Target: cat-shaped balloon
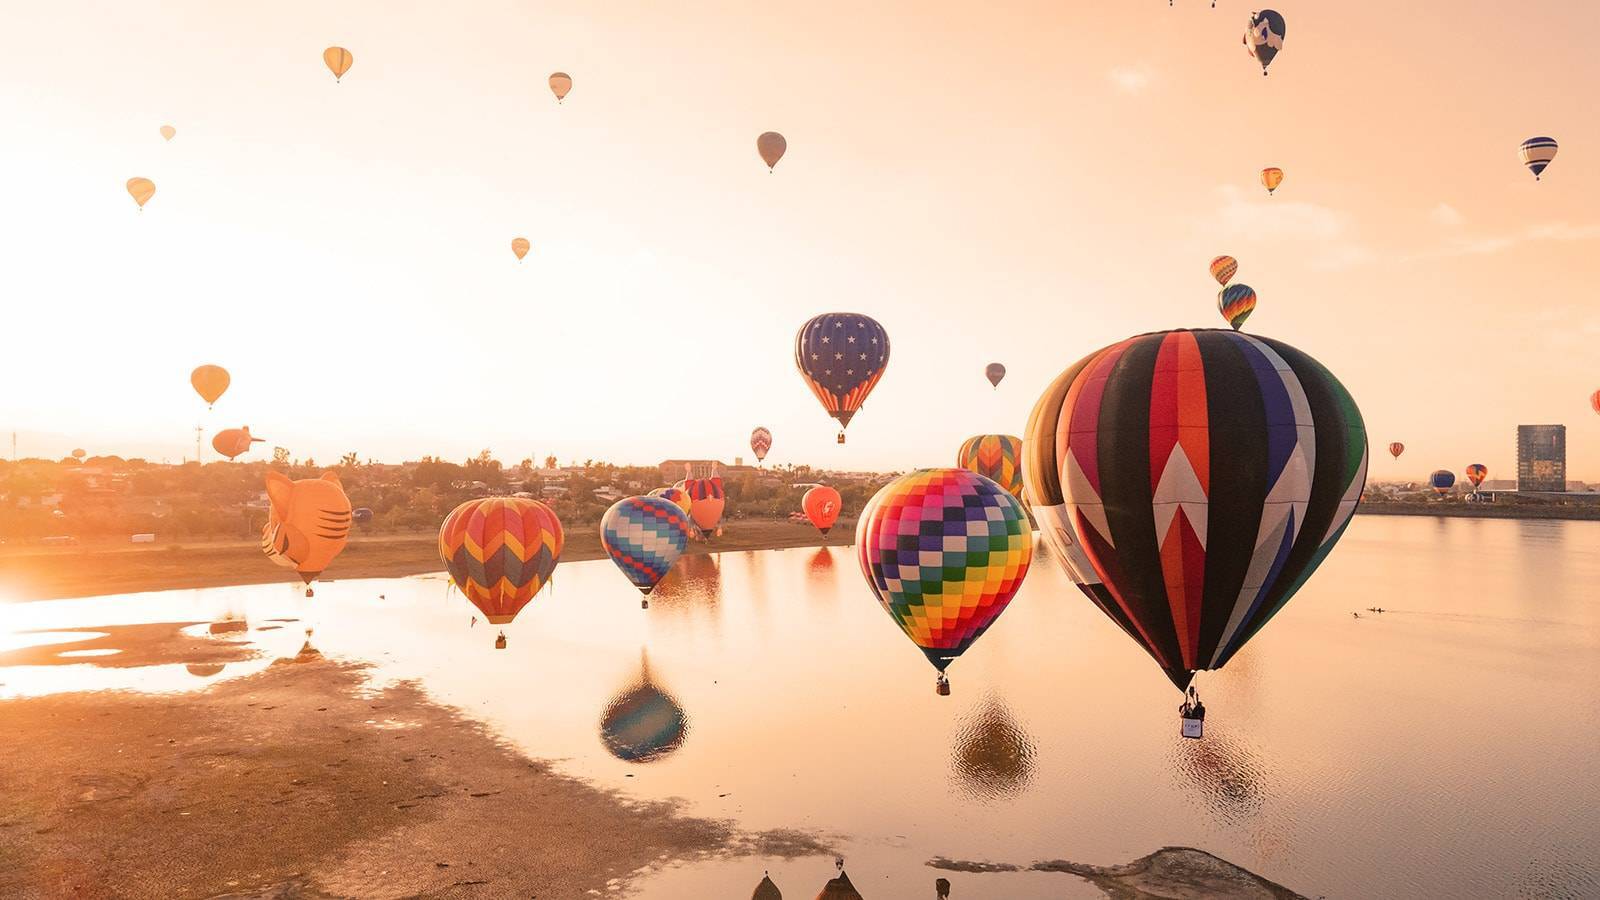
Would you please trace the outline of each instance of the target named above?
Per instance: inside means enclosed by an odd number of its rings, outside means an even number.
[[[335,472],[330,471],[315,479],[292,480],[274,470],[266,473],[266,485],[271,511],[262,533],[262,551],[276,564],[296,570],[307,585],[306,596],[313,596],[310,584],[345,547],[351,526],[351,505]]]

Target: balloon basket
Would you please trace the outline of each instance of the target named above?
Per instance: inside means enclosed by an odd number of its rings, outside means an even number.
[[[494,643],[495,650],[496,649],[502,650],[507,648],[507,640],[505,635],[502,631],[497,637]]]
[[[313,589],[308,586],[305,591],[304,596],[309,598],[314,596]]]
[[[1204,726],[1204,720],[1200,718],[1181,717],[1181,722],[1180,733],[1183,738],[1197,740],[1203,738]]]
[[[936,694],[939,696],[949,696],[951,692],[950,684],[947,678],[941,674],[936,681]]]
[[[838,433],[836,442],[841,445],[846,444],[845,433],[842,431]]]
[[[649,603],[648,599],[641,599],[641,609],[649,609]]]

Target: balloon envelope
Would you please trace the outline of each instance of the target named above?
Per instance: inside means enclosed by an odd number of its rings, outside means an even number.
[[[998,484],[962,468],[915,470],[884,485],[862,511],[856,533],[857,558],[871,591],[898,626],[941,672],[975,642],[1003,612],[1022,583],[1032,559],[1032,534],[1020,502]]]
[[[837,490],[825,485],[819,485],[808,490],[802,499],[802,508],[809,521],[825,536],[839,517],[842,507],[842,500]]]
[[[787,145],[784,136],[776,132],[767,132],[760,135],[757,140],[758,152],[762,159],[769,167],[769,171],[773,169],[786,152]]]
[[[1436,493],[1442,496],[1450,492],[1456,481],[1456,476],[1452,471],[1444,469],[1434,471],[1430,476],[1429,483]]]
[[[997,387],[1001,380],[1005,377],[1006,369],[1003,364],[996,362],[987,365],[985,372],[986,378],[990,381],[991,385]]]
[[[1475,463],[1467,466],[1465,471],[1468,479],[1476,490],[1487,477],[1487,469],[1485,465]]]
[[[208,364],[195,368],[191,374],[191,384],[197,393],[209,404],[214,404],[227,389],[231,380],[228,372],[220,366]]]
[[[170,125],[162,125],[159,130],[161,135],[165,140],[169,141],[176,135],[176,129]]]
[[[1256,307],[1257,298],[1254,290],[1247,285],[1241,283],[1229,285],[1218,293],[1218,311],[1235,331],[1239,330]]]
[[[80,460],[86,457],[86,451],[81,448],[76,448],[71,451],[71,457]]]
[[[1282,168],[1272,167],[1261,169],[1260,178],[1261,182],[1271,195],[1281,183],[1285,177]]]
[[[231,460],[247,452],[252,443],[264,440],[251,435],[248,426],[236,429],[226,429],[218,432],[214,437],[212,442],[214,450],[219,454]]]
[[[1215,280],[1221,285],[1226,286],[1236,272],[1238,267],[1237,261],[1233,257],[1224,255],[1213,258],[1210,264],[1210,271]]]
[[[1523,163],[1538,180],[1545,169],[1557,154],[1558,144],[1553,138],[1541,136],[1530,138],[1522,143],[1519,148],[1519,157]]]
[[[1220,668],[1290,600],[1336,544],[1359,503],[1368,465],[1365,427],[1355,401],[1327,369],[1306,354],[1279,341],[1222,330],[1180,330],[1135,336],[1089,355],[1058,375],[1036,403],[1024,436],[1026,491],[1045,537],[1086,595],[1149,654],[1181,690],[1196,670]]]
[[[1021,463],[1022,457],[1022,439],[1011,435],[990,434],[970,437],[959,447],[956,465],[990,479],[1012,494],[1020,499],[1023,487]]]
[[[526,256],[530,249],[530,243],[527,238],[517,237],[511,243],[511,247],[517,259],[520,260]]]
[[[322,572],[345,547],[351,524],[351,505],[336,474],[330,471],[318,478],[293,480],[275,471],[267,471],[266,487],[270,503],[269,517],[263,530],[261,546],[267,557],[277,564],[295,569],[308,584]]]
[[[553,93],[560,103],[563,99],[570,92],[573,82],[569,74],[562,72],[555,72],[549,78],[548,83]]]
[[[1258,60],[1265,76],[1268,67],[1282,48],[1286,31],[1286,26],[1282,15],[1270,8],[1251,14],[1243,40],[1249,54]]]
[[[663,497],[640,497],[624,498],[609,507],[601,522],[601,541],[608,555],[629,580],[647,596],[668,572],[687,546],[689,521],[681,508]]]
[[[1600,390],[1597,390],[1591,395],[1590,400],[1592,409],[1598,414],[1600,414]]]
[[[706,478],[686,478],[684,488],[691,501],[689,512],[695,525],[704,532],[712,532],[717,528],[725,506],[725,496],[723,482],[720,476]]]
[[[353,63],[353,56],[346,48],[334,46],[326,48],[323,54],[324,63],[336,77],[336,81],[341,78],[350,68]]]
[[[1399,442],[1393,442],[1389,445],[1388,449],[1392,456],[1397,459],[1404,451],[1405,447],[1403,443]]]
[[[439,532],[438,547],[452,582],[492,625],[509,624],[549,580],[559,560],[564,542],[564,529],[552,509],[540,501],[510,497],[491,497],[465,501],[447,516]]]
[[[153,197],[156,189],[154,183],[149,179],[141,177],[133,177],[126,182],[126,189],[140,209]]]
[[[795,361],[801,375],[830,416],[839,421],[841,430],[846,427],[882,376],[889,359],[889,338],[883,327],[871,317],[853,313],[829,313],[814,317],[802,326],[796,336]]]
[[[766,427],[758,427],[751,433],[750,445],[753,453],[758,461],[763,461],[768,453],[772,443],[772,434]]]

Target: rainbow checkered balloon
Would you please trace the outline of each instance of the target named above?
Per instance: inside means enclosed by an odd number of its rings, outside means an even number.
[[[618,501],[607,510],[601,522],[601,541],[611,559],[643,594],[648,595],[667,573],[686,547],[688,539],[688,518],[677,504],[661,497],[635,496]]]
[[[856,548],[862,571],[880,604],[940,672],[972,645],[1006,608],[1027,573],[1032,557],[1032,532],[1020,502],[996,482],[962,468],[915,470],[888,483],[872,498],[858,521]]]

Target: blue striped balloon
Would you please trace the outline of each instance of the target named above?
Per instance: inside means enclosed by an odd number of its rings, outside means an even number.
[[[648,595],[666,575],[687,546],[689,530],[687,516],[678,505],[662,497],[634,496],[618,501],[607,510],[601,522],[601,541],[611,559],[643,594]]]
[[[1553,159],[1558,149],[1558,145],[1555,139],[1543,136],[1529,138],[1520,144],[1519,155],[1523,163],[1534,175],[1537,181],[1544,170]]]

